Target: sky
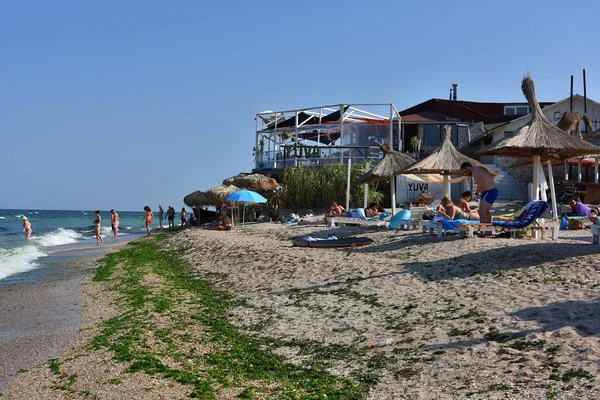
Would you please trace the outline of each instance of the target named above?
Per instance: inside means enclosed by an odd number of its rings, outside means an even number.
[[[256,113],[265,110],[285,110],[343,103],[393,103],[399,111],[431,98],[447,98],[452,82],[458,83],[458,100],[500,102],[524,101],[519,85],[525,72],[533,76],[539,101],[558,101],[569,96],[571,75],[575,75],[575,92],[583,94],[582,69],[586,68],[588,97],[600,102],[600,62],[596,24],[600,3],[595,0],[584,0],[567,3],[555,1],[440,1],[418,2],[382,1],[214,1],[40,1],[0,1],[0,208],[34,209],[141,210],[144,205],[181,207],[185,194],[219,185],[223,179],[252,169]]]

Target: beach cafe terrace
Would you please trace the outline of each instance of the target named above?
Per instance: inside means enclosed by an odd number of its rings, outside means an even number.
[[[255,171],[265,173],[270,171],[277,172],[289,167],[300,166],[320,167],[333,164],[346,164],[350,158],[352,164],[368,159],[379,160],[381,151],[376,142],[383,143],[390,142],[396,150],[401,143],[400,132],[400,116],[395,106],[391,104],[342,104],[283,111],[264,111],[256,114],[255,163]]]

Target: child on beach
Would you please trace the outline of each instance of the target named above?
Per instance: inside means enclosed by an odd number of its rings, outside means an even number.
[[[118,237],[119,216],[117,212],[113,209],[110,210],[111,214],[111,226],[115,238]]]
[[[149,206],[144,206],[144,209],[146,213],[143,219],[141,220],[145,221],[145,225],[148,235],[150,235],[150,225],[153,219],[153,215],[152,211]]]
[[[94,231],[97,242],[97,244],[100,242],[104,243],[103,242],[103,238],[102,238],[100,233],[101,225],[101,221],[102,219],[100,215],[100,211],[96,210],[95,212],[96,218],[94,221]]]
[[[23,223],[23,230],[26,234],[26,240],[30,240],[30,238],[32,231],[31,223],[30,222],[26,216],[24,216],[22,217]]]

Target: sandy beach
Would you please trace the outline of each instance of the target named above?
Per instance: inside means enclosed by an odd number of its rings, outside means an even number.
[[[185,259],[187,277],[209,281],[215,289],[232,293],[237,304],[227,312],[227,319],[242,332],[262,341],[266,350],[283,356],[286,362],[305,368],[322,368],[328,375],[358,380],[368,399],[535,399],[539,398],[594,399],[600,396],[597,386],[599,334],[597,291],[600,283],[597,247],[592,246],[590,230],[562,231],[558,242],[528,239],[459,239],[455,234],[440,239],[420,233],[356,228],[292,227],[273,224],[247,225],[245,231],[219,232],[194,229],[168,236],[160,245]],[[82,285],[86,328],[71,342],[71,351],[65,346],[56,349],[65,376],[53,376],[49,363],[20,374],[5,387],[4,398],[81,398],[85,394],[105,398],[178,398],[190,396],[185,386],[163,376],[127,372],[128,362],[116,361],[110,352],[88,348],[102,321],[119,313],[120,299],[107,290],[107,284],[90,282]],[[288,238],[295,236],[327,237],[330,233],[339,236],[358,234],[375,239],[375,244],[352,251],[290,247]],[[79,377],[69,391],[52,389],[69,375]],[[158,291],[164,283],[156,276],[147,275],[144,284]],[[393,343],[369,350],[369,341],[390,336]],[[243,390],[221,390],[213,398],[236,398]],[[192,312],[196,302],[186,302],[179,312]],[[280,398],[259,392],[254,398]],[[308,345],[319,349],[315,352],[306,351]],[[202,349],[210,353],[211,346]]]

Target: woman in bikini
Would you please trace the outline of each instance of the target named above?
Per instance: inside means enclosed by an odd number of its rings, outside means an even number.
[[[24,216],[22,217],[23,223],[23,230],[26,234],[26,240],[30,240],[30,238],[32,231],[31,223],[30,222],[26,216]]]
[[[153,219],[153,215],[152,211],[149,206],[144,206],[145,214],[144,219],[143,217],[142,221],[145,221],[145,225],[148,235],[150,235],[150,225]]]
[[[102,219],[100,215],[100,211],[98,210],[96,211],[95,212],[96,218],[94,221],[94,231],[97,242],[97,244],[101,242],[103,243],[103,238],[102,238],[100,233],[101,227],[101,221]]]
[[[465,191],[459,200],[458,205],[459,208],[462,212],[463,219],[474,220],[479,220],[480,218],[478,211],[470,209],[469,203],[472,198],[472,191]]]
[[[454,204],[448,196],[444,196],[440,204],[438,212],[447,218],[451,220],[455,220],[464,219],[468,220],[475,219],[479,216],[476,212],[470,211],[466,212]]]

